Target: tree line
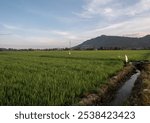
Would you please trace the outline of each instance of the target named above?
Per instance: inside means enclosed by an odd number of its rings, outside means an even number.
[[[113,47],[108,47],[110,48],[106,47],[92,48],[87,48],[81,49],[83,48],[79,48],[75,47],[77,48],[52,48],[38,49],[31,48],[23,49],[8,48],[0,48],[0,51],[61,51],[76,50],[150,50],[150,47],[146,48],[127,48]]]

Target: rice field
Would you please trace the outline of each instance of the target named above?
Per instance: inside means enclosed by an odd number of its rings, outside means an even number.
[[[96,91],[102,84],[106,84],[108,79],[123,68],[124,62],[124,57],[125,53],[129,58],[129,61],[136,60],[150,60],[150,50],[136,50],[134,51],[126,50],[118,51],[71,51],[71,55],[68,54],[68,51],[14,51],[0,52],[0,105],[38,105],[46,106],[51,105],[76,105],[79,101],[83,93]]]

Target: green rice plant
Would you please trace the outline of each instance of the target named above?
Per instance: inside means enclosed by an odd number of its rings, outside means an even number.
[[[72,51],[70,56],[67,51],[24,51],[10,52],[12,51],[4,52],[0,52],[0,105],[73,105],[77,104],[80,99],[84,93],[89,92],[96,91],[101,85],[106,83],[108,79],[123,68],[124,62],[124,57],[125,53],[129,58],[129,61],[138,60],[150,60],[150,50],[137,50],[133,51],[129,50],[111,51]]]

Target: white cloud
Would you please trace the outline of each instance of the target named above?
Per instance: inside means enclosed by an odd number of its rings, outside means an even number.
[[[2,24],[3,27],[10,30],[20,30],[21,28],[17,26],[10,25],[6,24]]]
[[[45,47],[49,48],[56,47],[68,47],[70,41],[72,42],[72,46],[76,45],[88,39],[93,38],[99,36],[103,34],[108,35],[133,36],[137,36],[139,37],[150,33],[150,0],[137,0],[137,2],[124,6],[123,2],[129,2],[129,0],[124,1],[122,0],[85,0],[86,4],[82,6],[82,11],[74,14],[78,15],[77,16],[65,17],[55,17],[59,20],[63,22],[69,23],[74,28],[76,25],[76,30],[77,31],[69,29],[71,30],[56,29],[54,30],[49,28],[49,29],[32,28],[32,27],[12,25],[8,24],[0,24],[5,28],[1,31],[3,32],[7,32],[12,33],[14,34],[10,36],[2,36],[0,37],[1,41],[1,43],[7,45],[7,46],[22,47],[28,47],[26,48],[32,47],[36,48],[37,46],[38,48]],[[47,14],[46,13],[44,14],[40,12],[31,10],[32,13],[45,16],[46,18]],[[87,21],[81,21],[83,20],[89,20]]]
[[[137,32],[135,33],[125,34],[122,36],[133,37],[142,37],[147,35],[149,33],[143,32]]]
[[[84,9],[80,12],[75,14],[82,18],[88,18],[86,19],[94,18],[96,18],[94,17],[99,18],[99,17],[103,19],[105,18],[106,19],[112,17],[116,18],[117,19],[118,17],[129,16],[135,16],[135,15],[143,13],[147,11],[150,11],[150,0],[139,0],[134,4],[130,5],[129,3],[128,6],[124,6],[123,3],[125,1],[115,0],[86,0],[86,4],[82,7]],[[126,2],[128,2],[127,0]]]
[[[109,13],[113,10],[111,8],[105,7],[103,6],[105,6],[111,2],[113,0],[86,0],[86,5],[85,5],[81,8],[83,8],[83,11],[79,13],[77,13],[75,14],[82,18],[93,18],[93,16],[94,16],[105,13]]]
[[[93,25],[94,26],[89,28],[89,29],[77,34],[78,36],[76,37],[80,37],[80,40],[85,40],[99,36],[103,34],[110,35],[121,35],[119,36],[125,35],[136,36],[140,37],[150,33],[150,0],[139,0],[135,1],[135,3],[132,1],[126,0],[128,1],[118,0],[85,0],[86,2],[87,3],[81,7],[83,8],[81,12],[76,13],[77,17],[89,20],[94,21]],[[96,23],[95,21],[96,19]]]
[[[48,36],[57,37],[61,37],[69,39],[76,39],[76,36],[70,32],[68,31],[55,30],[47,29],[30,28],[21,26],[20,27],[18,26],[13,25],[3,24],[3,27],[7,29],[8,32],[14,32],[14,36],[15,34],[18,35],[17,33],[20,32],[18,33],[23,32],[25,32],[30,35],[30,34],[40,36],[38,35],[45,36],[43,35],[47,36],[50,35]]]
[[[12,32],[13,34],[9,36],[2,36],[0,37],[1,41],[2,44],[7,47],[23,48],[27,48],[31,47],[36,48],[36,47],[40,48],[44,47],[48,48],[59,47],[68,47],[68,42],[71,40],[75,40],[77,39],[76,35],[71,32],[67,31],[55,30],[38,29],[25,27],[19,27],[15,25],[3,24],[3,26],[8,32]]]
[[[62,31],[58,30],[54,30],[53,32],[52,30],[52,33],[57,35],[60,36],[61,36],[67,39],[77,39],[77,38],[74,33],[73,35],[71,32]]]
[[[0,37],[1,41],[1,45],[2,43],[1,47],[12,48],[52,48],[57,47],[55,48],[59,47],[57,48],[61,47],[59,48],[63,47],[67,47],[68,46],[68,42],[64,40],[60,40],[47,37],[37,36],[26,37],[19,35],[14,35],[12,36],[6,37],[2,36],[4,37]]]
[[[129,8],[123,9],[122,10],[120,14],[124,14],[123,13],[127,15],[134,16],[138,15],[139,14],[143,13],[147,11],[150,11],[150,0],[139,0],[139,2],[138,2],[132,6],[127,7]]]
[[[52,32],[55,34],[57,34],[62,36],[66,36],[70,35],[70,33],[63,31],[56,31],[56,30]]]
[[[44,30],[40,29],[30,28],[26,26],[27,27],[15,25],[5,24],[0,24],[8,31],[12,31],[10,32],[15,31],[13,32],[18,31],[28,32],[32,33],[30,32],[41,33],[50,33],[50,30]]]
[[[122,22],[113,24],[102,28],[96,28],[92,30],[87,31],[83,34],[80,34],[86,39],[93,37],[99,36],[103,34],[108,35],[118,35],[122,36],[132,34],[137,34],[135,35],[139,37],[147,34],[150,34],[150,26],[147,25],[150,25],[150,17],[144,17],[142,18],[134,18],[134,19]]]
[[[113,12],[114,11],[110,8],[105,8],[104,11],[105,14],[109,14]]]
[[[111,35],[130,36],[134,37],[136,36],[140,37],[150,33],[150,17],[144,16],[142,18],[138,17],[133,19],[117,23],[109,24],[107,26],[100,28],[102,27],[95,27],[95,28],[84,31],[79,31],[72,33],[71,31],[53,30],[49,30],[31,29],[33,28],[28,29],[24,29],[24,31],[35,32],[35,34],[30,36],[31,35],[26,36],[17,34],[15,34],[8,36],[4,36],[0,37],[1,41],[1,45],[2,44],[8,47],[23,48],[31,48],[29,47],[36,48],[45,48],[64,47],[68,47],[69,45],[69,41],[73,42],[72,43],[72,46],[74,46],[81,43],[86,40],[92,38],[99,36],[103,34],[107,35]]]

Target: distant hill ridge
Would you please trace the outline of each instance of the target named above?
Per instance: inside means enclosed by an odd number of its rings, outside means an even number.
[[[143,37],[139,38],[128,37],[114,36],[110,36],[102,35],[100,36],[86,41],[81,44],[74,47],[72,48],[75,49],[150,49],[150,35],[147,35]]]

